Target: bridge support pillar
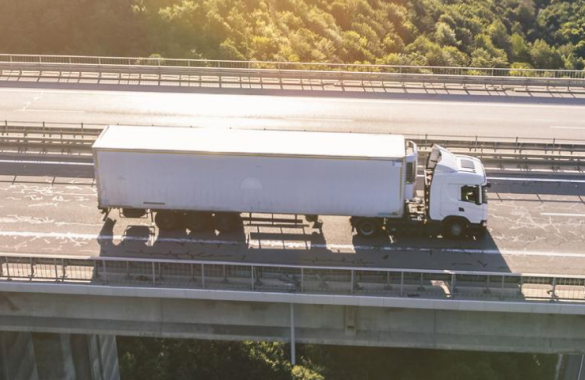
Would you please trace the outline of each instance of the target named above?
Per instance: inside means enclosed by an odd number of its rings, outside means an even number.
[[[86,379],[97,380],[120,380],[119,373],[117,351],[115,336],[101,335],[57,334],[22,332],[0,332],[0,380],[10,379],[27,380],[61,379],[68,380]]]

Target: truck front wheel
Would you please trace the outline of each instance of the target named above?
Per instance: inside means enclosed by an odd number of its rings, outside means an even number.
[[[180,215],[173,211],[157,211],[155,218],[155,223],[160,230],[165,231],[170,231],[174,230],[178,228],[180,224]]]
[[[451,219],[446,222],[444,226],[443,233],[444,237],[452,239],[461,239],[467,235],[467,224],[465,220],[459,219]]]
[[[358,235],[365,238],[370,238],[376,236],[380,231],[381,226],[379,222],[373,218],[361,218],[355,225]]]

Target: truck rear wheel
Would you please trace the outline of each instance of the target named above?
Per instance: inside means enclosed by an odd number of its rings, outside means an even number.
[[[443,233],[444,236],[451,239],[461,239],[467,235],[467,222],[461,219],[451,219],[446,222],[444,226]]]
[[[171,211],[157,211],[155,218],[155,223],[160,230],[167,231],[171,231],[179,228],[181,220],[181,216],[177,212]]]
[[[199,232],[212,229],[213,223],[213,218],[211,213],[201,212],[188,212],[185,216],[185,223],[186,227],[192,232]]]
[[[358,235],[365,238],[370,238],[376,236],[380,231],[381,225],[376,219],[372,218],[361,218],[355,225]]]
[[[214,217],[214,221],[215,227],[219,232],[225,233],[234,231],[241,223],[241,219],[239,214],[233,213],[216,213]]]

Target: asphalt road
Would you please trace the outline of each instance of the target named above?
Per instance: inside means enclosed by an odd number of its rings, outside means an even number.
[[[585,100],[563,103],[562,99],[553,103],[547,98],[518,102],[511,98],[437,96],[429,98],[361,98],[255,95],[152,92],[70,90],[11,88],[0,88],[0,120],[138,124],[178,125],[235,128],[271,128],[313,130],[443,135],[513,137],[559,139],[585,139]]]
[[[122,219],[116,210],[106,218],[97,210],[97,200],[91,164],[37,164],[11,163],[7,160],[0,164],[0,251],[8,252],[144,257],[290,264],[466,270],[504,272],[547,273],[583,275],[585,256],[582,246],[585,239],[585,182],[544,182],[521,179],[494,180],[490,195],[489,235],[483,240],[453,241],[430,237],[382,236],[372,240],[361,239],[352,233],[347,217],[323,217],[322,231],[305,222],[302,226],[246,226],[242,231],[226,234],[208,232],[193,234],[187,232],[159,233],[150,219]]]

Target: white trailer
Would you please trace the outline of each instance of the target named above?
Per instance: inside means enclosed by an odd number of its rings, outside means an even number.
[[[213,226],[221,231],[229,231],[237,224],[239,213],[306,214],[308,220],[316,221],[318,215],[335,215],[350,216],[352,223],[362,236],[375,235],[389,219],[403,219],[412,210],[409,204],[415,201],[417,146],[398,135],[331,133],[284,131],[239,130],[163,127],[108,126],[93,145],[99,208],[105,210],[116,208],[122,209],[124,215],[131,217],[143,216],[149,210],[156,213],[155,221],[159,228],[168,230],[182,226],[196,231]]]

